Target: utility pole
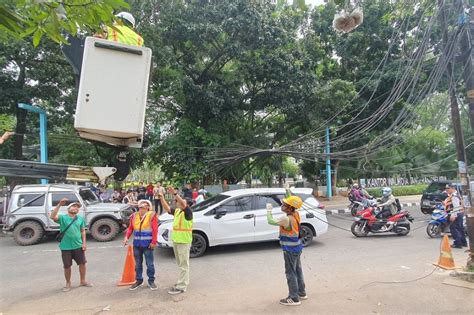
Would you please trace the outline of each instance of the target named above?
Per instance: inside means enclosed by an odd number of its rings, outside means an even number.
[[[474,19],[472,15],[474,11],[473,7],[467,4],[466,8],[468,8],[470,14],[465,14],[463,5],[465,1],[461,1],[460,15],[459,18],[460,27],[467,23],[467,26],[461,35],[460,44],[460,51],[463,58],[463,63],[464,71],[463,75],[467,92],[466,99],[469,106],[469,113],[471,129],[474,134],[474,76],[473,72],[474,68],[473,64],[474,58],[474,41],[473,37]],[[464,209],[467,221],[469,244],[469,258],[466,266],[469,271],[474,271],[474,209],[471,202],[471,197],[469,194],[469,198],[464,198]],[[467,178],[467,185],[469,189],[470,184]],[[467,203],[469,207],[465,207]]]
[[[326,182],[327,188],[327,193],[326,195],[329,200],[332,200],[332,186],[331,175],[332,177],[331,170],[330,149],[330,130],[328,126],[326,129],[326,172],[327,184]]]
[[[459,22],[460,26],[467,24],[466,28],[461,35],[460,42],[460,51],[461,53],[459,62],[463,62],[464,73],[463,71],[463,76],[465,83],[467,92],[466,99],[469,105],[469,112],[471,128],[474,133],[474,76],[473,72],[474,68],[473,64],[474,58],[474,49],[471,48],[474,47],[474,19],[472,16],[474,10],[471,6],[469,14],[465,14],[463,8],[459,18]]]
[[[468,270],[474,270],[474,246],[473,242],[474,234],[472,233],[474,229],[473,221],[474,217],[472,216],[473,210],[471,203],[471,194],[466,155],[459,111],[459,106],[457,99],[455,81],[453,78],[454,55],[453,53],[453,58],[449,60],[446,69],[449,81],[449,94],[451,109],[451,117],[453,125],[454,138],[456,146],[456,152],[458,163],[458,171],[462,190],[464,211],[472,218],[468,220],[468,228],[470,243],[470,249],[469,258],[466,266]],[[445,48],[449,48],[454,43],[448,43],[448,30],[446,12],[445,0],[438,0],[438,6],[440,9],[440,21],[443,32],[443,41]],[[462,2],[458,0],[454,2],[458,10],[454,11],[461,13],[463,9]]]
[[[47,119],[45,110],[37,106],[33,106],[29,104],[19,103],[17,107],[27,111],[37,113],[39,114],[40,122],[40,163],[48,163],[47,127]],[[41,184],[47,184],[48,180],[44,178],[41,179]]]

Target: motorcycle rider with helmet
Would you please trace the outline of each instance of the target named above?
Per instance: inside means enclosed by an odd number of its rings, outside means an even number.
[[[384,187],[382,190],[382,198],[378,200],[379,202],[380,203],[376,206],[382,209],[381,210],[376,216],[380,218],[386,218],[396,214],[398,210],[396,204],[396,200],[392,193],[392,189],[389,187]]]

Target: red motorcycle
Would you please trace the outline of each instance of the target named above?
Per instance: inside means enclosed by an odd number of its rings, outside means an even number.
[[[351,232],[357,237],[367,236],[368,232],[377,233],[394,233],[402,236],[407,235],[410,231],[410,224],[413,220],[408,211],[403,210],[385,219],[378,218],[376,211],[379,208],[373,207],[369,207],[358,212],[355,218],[356,221],[351,225]]]

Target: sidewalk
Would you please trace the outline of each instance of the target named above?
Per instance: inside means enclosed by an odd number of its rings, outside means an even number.
[[[339,196],[334,196],[331,201],[322,196],[317,199],[325,206],[326,214],[334,214],[347,213],[349,212],[348,207],[350,203],[347,197]],[[422,195],[413,195],[409,196],[396,196],[400,201],[402,207],[419,206]]]

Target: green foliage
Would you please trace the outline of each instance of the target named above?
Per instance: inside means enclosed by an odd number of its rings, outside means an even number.
[[[288,158],[285,158],[283,162],[282,167],[283,172],[287,174],[287,176],[291,178],[295,178],[300,172],[300,169],[298,165],[292,160]]]
[[[153,68],[148,97],[144,150],[132,150],[134,166],[144,172],[148,168],[160,167],[165,177],[172,178],[178,183],[187,180],[211,182],[227,177],[231,183],[254,175],[269,183],[276,177],[301,173],[310,180],[320,179],[319,170],[324,168],[324,161],[305,161],[298,166],[281,156],[266,156],[251,158],[217,173],[207,173],[215,162],[206,162],[204,156],[214,148],[238,144],[268,149],[281,146],[303,135],[326,126],[329,118],[333,138],[360,126],[348,124],[353,118],[368,119],[383,103],[397,81],[397,76],[407,63],[407,57],[417,46],[411,34],[393,50],[383,69],[378,67],[390,44],[388,40],[396,27],[400,15],[419,15],[419,10],[404,11],[400,4],[389,0],[369,0],[361,2],[364,12],[364,23],[353,32],[342,35],[332,31],[332,20],[335,13],[345,5],[346,1],[332,1],[309,12],[299,0],[291,2],[278,1],[278,6],[270,5],[270,1],[227,0],[207,1],[129,0],[129,6],[138,23],[138,29],[153,52]],[[24,143],[9,141],[0,148],[1,157],[21,158],[21,144],[33,145],[38,143],[37,116],[15,109],[18,102],[35,103],[48,111],[51,162],[87,165],[111,165],[114,152],[107,148],[97,147],[74,136],[73,119],[76,97],[72,72],[54,41],[62,41],[61,32],[75,33],[79,29],[94,33],[101,23],[112,23],[112,11],[128,5],[121,0],[96,1],[82,0],[44,1],[6,0],[0,7],[0,127],[10,128],[16,120],[16,131],[25,135]],[[374,154],[348,156],[347,160],[333,161],[333,165],[338,165],[338,177],[347,178],[391,176],[396,173],[405,177],[428,174],[454,174],[456,169],[449,118],[446,114],[447,95],[439,91],[412,105],[402,98],[379,126],[343,145],[337,143],[331,151],[350,150],[371,142],[386,130],[402,109],[415,118],[397,135],[397,142]],[[436,56],[439,34],[433,34],[432,55]],[[435,63],[427,61],[422,68],[424,77]],[[463,115],[463,126],[468,130],[467,115]],[[474,154],[473,145],[468,151],[468,161]]]
[[[428,185],[426,184],[416,184],[418,185],[402,186],[392,186],[392,192],[395,197],[399,196],[420,195],[424,192]],[[382,196],[382,189],[380,188],[370,188],[366,189],[368,193],[374,197],[378,198]]]
[[[13,131],[15,127],[16,123],[16,120],[14,116],[6,114],[0,114],[0,133],[1,133],[5,131]]]
[[[0,6],[0,40],[5,42],[12,38],[17,39],[30,37],[34,46],[38,46],[43,36],[47,37],[58,43],[64,42],[63,32],[75,35],[79,30],[84,31],[95,31],[99,30],[102,24],[111,25],[114,17],[113,12],[121,8],[127,8],[128,4],[123,0],[104,0],[100,1],[80,0],[64,0],[58,1],[54,0],[42,1],[20,0],[5,0]]]

